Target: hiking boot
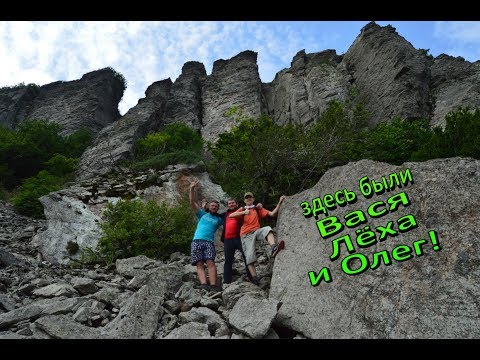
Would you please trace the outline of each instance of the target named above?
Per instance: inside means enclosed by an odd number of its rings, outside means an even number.
[[[259,280],[260,279],[256,276],[253,277],[249,280],[254,284],[258,286],[260,286]]]
[[[210,285],[210,292],[214,292],[215,293],[223,291],[221,287],[218,285]]]
[[[278,244],[274,244],[272,247],[271,257],[274,258],[280,251],[284,249],[285,245],[285,243],[284,241],[280,241]]]
[[[200,284],[200,289],[206,290],[208,292],[211,290],[210,285],[206,284]]]

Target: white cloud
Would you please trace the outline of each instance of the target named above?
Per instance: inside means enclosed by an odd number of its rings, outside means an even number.
[[[480,22],[469,21],[453,22],[440,21],[435,23],[434,32],[434,36],[438,38],[444,38],[453,41],[459,41],[463,43],[480,43]]]
[[[450,22],[440,21],[435,23],[434,28],[434,36],[438,41],[442,42],[443,48],[442,52],[452,56],[460,56],[469,61],[477,61],[480,57],[480,22],[467,21],[457,22]]]

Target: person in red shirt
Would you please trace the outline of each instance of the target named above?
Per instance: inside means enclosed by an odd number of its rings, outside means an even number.
[[[277,205],[274,210],[269,211],[264,208],[258,209],[253,205],[254,199],[252,192],[246,192],[244,196],[246,206],[229,215],[230,218],[243,217],[243,224],[240,231],[241,240],[243,251],[246,257],[246,261],[249,270],[252,276],[252,283],[259,285],[259,281],[254,264],[257,259],[255,251],[255,242],[257,239],[261,240],[266,239],[271,246],[271,256],[274,257],[284,248],[284,242],[282,241],[277,244],[275,242],[274,232],[270,226],[260,227],[260,219],[268,216],[272,217],[276,217],[280,206],[286,196],[281,196]]]
[[[238,209],[238,203],[236,199],[230,198],[227,202],[227,210],[224,214],[225,218],[225,223],[222,235],[222,241],[224,244],[224,253],[225,257],[224,270],[224,284],[228,284],[232,282],[232,270],[234,259],[234,255],[236,250],[240,251],[245,264],[246,273],[248,278],[252,278],[247,265],[245,255],[242,248],[242,244],[240,238],[240,232],[242,221],[240,217],[230,218],[229,216]]]

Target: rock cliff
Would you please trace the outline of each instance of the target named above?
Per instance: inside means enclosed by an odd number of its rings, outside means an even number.
[[[70,134],[81,128],[87,128],[95,134],[103,128],[119,118],[118,103],[123,95],[124,85],[121,79],[112,69],[107,68],[85,74],[80,80],[65,82],[59,81],[39,87],[30,85],[4,89],[0,89],[0,123],[12,129],[17,124],[27,119],[38,119],[58,123],[62,128],[62,135]]]
[[[264,110],[264,103],[262,100],[261,83],[256,62],[257,60],[257,53],[250,51],[245,51],[228,60],[218,60],[214,63],[212,73],[206,80],[202,93],[202,101],[203,117],[201,133],[203,138],[209,141],[215,141],[220,133],[230,130],[235,124],[234,119],[227,117],[224,113],[235,106],[241,110],[245,116],[256,117],[260,115]]]
[[[167,79],[152,84],[146,91],[146,97],[139,100],[138,104],[117,121],[113,124],[106,127],[99,132],[92,145],[82,155],[77,173],[79,180],[105,174],[114,169],[118,161],[131,157],[134,145],[136,140],[146,135],[150,130],[158,128],[163,117],[169,93],[172,86],[171,80]]]
[[[345,54],[343,60],[348,71],[352,77],[352,82],[358,91],[358,100],[366,105],[367,110],[372,113],[371,122],[375,123],[388,121],[397,116],[409,119],[424,118],[429,117],[432,104],[430,99],[429,82],[430,73],[429,68],[429,60],[427,56],[414,48],[411,44],[398,34],[392,26],[381,27],[373,22],[363,28],[360,34]]]

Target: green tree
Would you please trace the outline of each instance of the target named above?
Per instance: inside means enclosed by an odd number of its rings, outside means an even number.
[[[432,131],[429,125],[428,119],[412,120],[404,120],[397,118],[390,123],[384,122],[379,123],[370,131],[366,135],[365,150],[364,154],[365,158],[397,165],[401,164],[406,161],[410,161],[413,154],[419,150],[432,136]]]
[[[143,254],[148,257],[166,259],[171,253],[179,251],[187,254],[195,227],[194,219],[188,204],[184,202],[177,206],[170,207],[165,203],[157,205],[153,200],[145,204],[138,200],[130,201],[121,201],[114,205],[110,204],[106,207],[105,221],[101,226],[105,235],[99,241],[99,251],[102,257],[112,262],[119,258],[131,257]]]
[[[208,144],[213,158],[207,164],[210,173],[216,182],[220,183],[226,192],[235,196],[241,196],[245,190],[252,190],[259,200],[267,206],[275,205],[280,195],[285,194],[289,195],[311,187],[328,168],[345,163],[360,153],[360,137],[368,119],[368,114],[360,104],[353,108],[333,100],[318,121],[308,126],[289,124],[282,126],[274,123],[272,119],[262,115],[257,119],[246,118],[237,108],[232,108],[227,115],[233,116],[237,123],[229,132],[221,134],[215,144]]]
[[[456,111],[448,113],[446,117],[446,124],[444,134],[445,144],[449,150],[450,156],[457,156],[472,157],[478,159],[480,158],[480,108],[472,111],[468,108],[463,108]]]
[[[299,181],[296,177],[301,170],[295,166],[299,163],[296,161],[297,153],[296,149],[298,138],[301,134],[301,128],[293,125],[279,126],[266,116],[261,116],[257,119],[243,119],[228,132],[220,134],[218,141],[214,144],[209,144],[209,149],[214,157],[208,164],[208,168],[215,181],[219,182],[227,193],[240,197],[247,190],[254,191],[257,199],[267,205],[275,202],[282,193],[290,191],[295,187],[294,182]]]
[[[169,164],[185,163],[189,164],[197,162],[201,160],[201,152],[203,145],[203,141],[199,133],[182,123],[174,123],[166,126],[164,130],[160,132],[149,134],[136,142],[134,150],[135,160],[131,165],[132,169],[141,170],[152,168],[161,170]]]
[[[91,145],[93,141],[93,134],[91,130],[84,128],[82,128],[67,136],[63,139],[64,143],[64,149],[61,154],[71,158],[80,158],[83,153],[87,147]]]
[[[350,161],[362,158],[364,152],[365,142],[364,138],[367,131],[367,123],[369,114],[364,108],[362,104],[357,104],[353,109],[337,101],[331,101],[328,107],[321,115],[319,119],[308,128],[302,141],[303,159],[306,170],[304,174],[301,189],[308,188],[314,185],[323,174],[329,169],[336,166],[343,165]]]
[[[0,125],[0,183],[4,185],[6,189],[11,189],[20,184],[23,179],[33,176],[41,170],[46,169],[46,162],[50,160],[56,153],[68,157],[79,157],[92,140],[92,136],[90,132],[84,129],[64,138],[59,133],[61,127],[57,124],[41,120],[23,121],[15,130],[10,130]]]
[[[53,175],[60,177],[64,177],[72,173],[76,170],[79,161],[78,159],[70,158],[60,154],[56,154],[50,159],[44,163],[46,169]]]
[[[62,182],[60,178],[52,175],[48,171],[42,170],[36,176],[28,178],[23,182],[17,195],[12,198],[12,202],[20,214],[36,218],[44,218],[43,207],[38,199],[42,196],[54,191],[60,190]]]

